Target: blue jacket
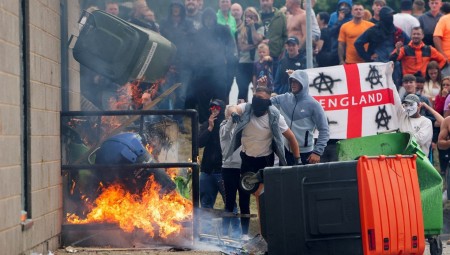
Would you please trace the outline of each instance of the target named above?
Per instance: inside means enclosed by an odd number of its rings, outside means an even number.
[[[367,62],[390,62],[390,55],[394,49],[395,45],[398,41],[402,41],[405,46],[410,42],[410,39],[406,33],[399,28],[395,28],[395,31],[389,34],[385,32],[382,24],[378,23],[367,30],[362,34],[357,39],[354,44],[359,56]],[[376,59],[372,60],[371,57],[375,52],[378,56]],[[364,46],[368,42],[368,47],[367,52]]]
[[[333,26],[338,20],[338,13],[337,13],[341,4],[343,3],[347,3],[350,7],[351,10],[352,6],[352,0],[339,0],[337,4],[337,8],[336,11],[331,14],[330,17],[328,24],[328,27],[333,27]],[[351,20],[352,18],[351,11],[350,14],[346,15],[345,19],[343,20],[347,20],[344,23],[347,21]]]
[[[275,76],[274,85],[274,92],[278,94],[283,94],[289,91],[289,81],[288,83],[289,76],[286,70],[290,69],[293,70],[306,69],[306,55],[305,51],[301,51],[298,55],[293,58],[286,56],[279,61],[279,65],[277,69],[277,72]]]
[[[285,157],[284,150],[283,136],[279,127],[279,122],[280,112],[275,106],[271,105],[268,112],[269,116],[269,122],[273,136],[272,147],[274,151],[279,158],[280,164],[287,165]],[[253,111],[250,103],[247,103],[244,111],[241,116],[241,121],[235,126],[234,132],[232,136],[230,145],[227,150],[224,160],[227,160],[233,153],[241,144],[242,131],[250,121],[251,116],[253,115]]]
[[[271,98],[272,104],[279,108],[285,118],[287,123],[297,139],[301,153],[312,152],[318,155],[322,155],[329,139],[329,131],[328,122],[323,108],[313,97],[309,95],[309,81],[307,73],[302,70],[298,70],[291,74],[290,79],[296,79],[303,87],[299,93],[295,94],[291,92],[276,96]],[[319,135],[315,146],[313,135],[316,128],[318,129]]]

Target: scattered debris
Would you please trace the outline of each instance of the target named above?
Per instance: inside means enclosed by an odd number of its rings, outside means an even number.
[[[67,246],[65,249],[66,251],[70,253],[75,253],[79,251],[74,248],[70,246]]]

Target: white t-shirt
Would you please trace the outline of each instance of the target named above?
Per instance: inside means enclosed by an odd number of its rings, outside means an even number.
[[[250,117],[250,121],[243,130],[242,135],[241,141],[242,145],[242,151],[246,153],[246,155],[253,157],[261,157],[269,155],[273,152],[272,147],[272,142],[273,136],[272,132],[270,128],[269,120],[269,116],[270,115],[266,114],[260,117],[257,117],[253,115]],[[282,133],[288,130],[288,126],[283,116],[280,113],[278,125]],[[237,105],[243,113],[247,103]]]
[[[404,13],[398,13],[393,16],[394,18],[393,22],[395,26],[401,29],[411,38],[412,28],[416,27],[420,27],[420,23],[419,20],[410,14]]]

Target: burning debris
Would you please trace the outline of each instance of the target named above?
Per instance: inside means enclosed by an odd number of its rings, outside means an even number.
[[[144,134],[145,140],[135,133],[127,132],[115,135],[103,141],[100,147],[90,152],[88,162],[95,165],[105,166],[105,168],[79,170],[68,176],[70,183],[65,209],[67,226],[101,226],[105,224],[112,224],[117,226],[126,233],[130,233],[134,239],[149,240],[164,240],[182,237],[186,241],[192,242],[192,223],[186,225],[186,222],[192,222],[193,213],[193,202],[187,198],[190,194],[187,184],[189,180],[183,176],[179,176],[180,168],[151,168],[143,167],[142,164],[151,163],[158,163],[162,152],[166,153],[162,160],[167,158],[167,152],[175,144],[173,134],[166,134],[172,125],[166,122],[158,123],[147,123],[144,125],[139,125],[135,128],[142,127],[140,133]],[[66,126],[64,140],[72,144],[71,162],[76,162],[79,157],[91,151],[82,138],[87,136],[78,135],[74,128]],[[78,123],[77,130],[81,126],[92,128],[92,116],[81,121],[73,118],[71,124]],[[123,169],[119,166],[137,164],[141,165],[134,169],[129,168]],[[90,140],[95,147],[97,136],[92,136]]]
[[[163,238],[167,238],[175,234],[179,234],[183,226],[180,222],[192,220],[192,213],[193,209],[192,202],[179,195],[175,190],[163,195],[160,194],[161,186],[155,181],[152,175],[146,183],[144,188],[141,194],[134,194],[127,190],[122,184],[116,183],[107,187],[103,187],[101,193],[94,202],[90,205],[91,209],[84,219],[74,214],[67,214],[67,222],[74,224],[101,223],[116,223],[125,232],[130,233],[136,229],[140,229],[146,233],[151,237],[157,236]]]

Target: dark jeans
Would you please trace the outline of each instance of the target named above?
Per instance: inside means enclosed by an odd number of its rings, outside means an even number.
[[[200,175],[200,202],[202,208],[213,208],[219,191],[225,203],[225,195],[223,183],[222,176],[220,172],[213,173],[209,173],[201,172]],[[201,233],[212,234],[214,235],[217,234],[213,225],[212,224],[212,217],[207,213],[201,215]]]
[[[213,173],[209,173],[201,172],[200,177],[200,200],[202,208],[213,208],[219,191],[221,195],[225,204],[225,192],[222,178],[222,174],[219,172]]]
[[[288,166],[291,166],[296,165],[296,161],[294,155],[289,151],[285,148],[285,156],[287,163]],[[300,155],[303,165],[309,164],[309,162],[307,160],[309,156],[310,156],[312,152],[309,152],[305,153],[300,153]],[[281,166],[281,161],[280,164]]]
[[[217,194],[220,193],[225,204],[226,202],[226,195],[224,186],[224,182],[222,178],[222,173],[218,172],[213,173],[209,173],[201,172],[200,177],[200,200],[202,208],[213,208],[217,197]],[[203,217],[204,221],[203,228],[202,230],[207,233],[214,234],[218,234],[213,232],[213,227],[211,224],[211,220],[208,216]],[[237,218],[232,219],[234,220],[230,220],[232,224],[232,228],[234,232],[238,232],[238,226],[239,222]],[[237,209],[236,202],[234,202],[233,209],[230,211],[237,213]]]
[[[238,93],[238,99],[244,99],[247,103],[248,99],[248,95],[249,85],[251,81],[252,83],[253,71],[253,64],[251,63],[239,63],[237,71],[236,80],[239,92]]]
[[[237,213],[236,198],[236,194],[238,190],[240,177],[240,168],[222,168],[222,175],[225,191],[225,212],[232,212]],[[228,235],[229,231],[230,223],[232,223],[232,230],[231,237],[240,237],[239,220],[235,218],[224,217],[222,223],[222,235]],[[239,196],[242,197],[242,192],[239,190]]]
[[[248,156],[242,151],[240,154],[242,161],[241,169],[241,173],[249,172],[253,172],[255,173],[260,170],[268,166],[274,166],[274,153],[271,153],[270,155],[262,157],[254,157]],[[246,194],[243,192],[240,193],[239,204],[240,210],[242,214],[250,214],[250,194]],[[242,234],[248,234],[249,225],[250,219],[248,218],[241,218],[241,222]]]

